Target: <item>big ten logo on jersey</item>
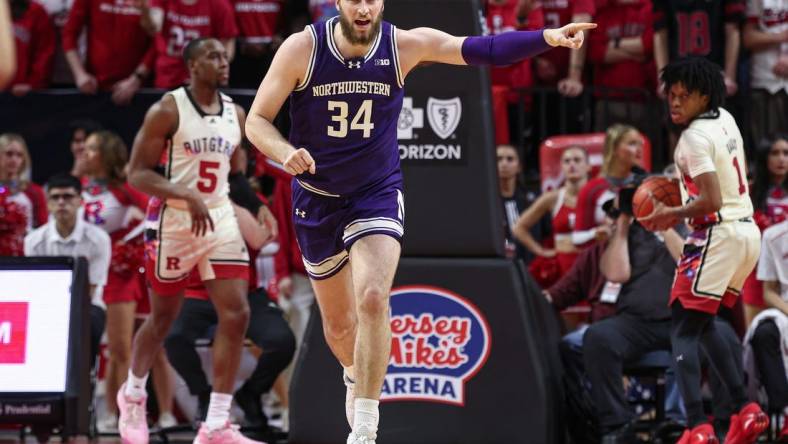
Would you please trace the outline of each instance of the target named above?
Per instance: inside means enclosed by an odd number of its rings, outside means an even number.
[[[431,97],[405,97],[398,121],[397,132],[399,143],[400,159],[407,164],[422,164],[429,163],[452,164],[459,164],[463,165],[467,163],[467,155],[463,150],[462,143],[465,139],[465,128],[461,125],[462,117],[462,98],[458,96],[446,99]],[[428,122],[430,131],[425,126],[425,115]]]
[[[381,401],[418,401],[444,403],[461,406],[465,405],[465,385],[486,363],[491,347],[491,332],[486,320],[477,307],[464,298],[444,289],[426,286],[408,286],[394,289],[391,294],[391,314],[392,344],[390,361],[382,390]]]
[[[0,364],[24,364],[26,356],[26,348],[28,313],[28,302],[0,302]]]

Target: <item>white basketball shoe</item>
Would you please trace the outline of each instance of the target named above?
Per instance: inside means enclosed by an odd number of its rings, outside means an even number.
[[[346,387],[346,397],[345,401],[346,417],[349,425],[352,429],[354,420],[354,416],[355,406],[354,407],[355,394],[354,392],[355,382],[348,377],[346,373],[343,372],[343,380]]]

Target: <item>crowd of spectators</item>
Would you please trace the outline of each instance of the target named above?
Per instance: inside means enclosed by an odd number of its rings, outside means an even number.
[[[657,234],[645,230],[619,207],[621,194],[644,178],[643,147],[650,128],[663,117],[658,105],[664,94],[656,75],[669,60],[690,55],[706,57],[721,67],[728,97],[748,102],[747,111],[736,115],[746,137],[756,221],[764,233],[764,254],[742,292],[743,305],[717,320],[734,350],[741,349],[753,396],[788,424],[788,384],[781,347],[788,338],[788,221],[788,3],[784,0],[488,0],[485,5],[487,33],[561,26],[572,21],[597,21],[583,50],[559,49],[513,66],[492,68],[499,180],[508,255],[525,261],[557,311],[586,306],[584,319],[567,320],[567,334],[561,348],[568,375],[581,380],[596,408],[589,412],[607,442],[628,442],[635,417],[626,400],[622,383],[624,364],[649,351],[670,350],[668,294],[683,234],[681,228]],[[314,20],[324,20],[336,13],[334,0],[40,0],[9,0],[15,30],[18,70],[7,91],[18,96],[49,87],[75,87],[83,94],[109,93],[116,105],[128,104],[141,87],[175,88],[188,78],[180,53],[193,38],[209,36],[221,39],[232,59],[230,86],[256,89],[282,39]],[[18,214],[19,227],[1,232],[0,255],[68,253],[94,247],[90,257],[108,257],[92,263],[90,282],[104,289],[93,293],[96,323],[106,315],[109,355],[108,400],[126,371],[135,317],[146,299],[138,267],[128,266],[146,199],[124,183],[125,147],[118,137],[91,121],[76,121],[70,126],[73,162],[69,176],[54,176],[46,191],[31,181],[30,155],[21,135],[0,134],[0,207],[8,214]],[[261,316],[286,316],[296,340],[284,332],[248,331],[252,342],[260,346],[258,369],[244,387],[247,411],[260,411],[259,395],[270,390],[302,341],[313,298],[290,222],[289,177],[259,157],[251,178],[269,198],[281,230],[272,274],[263,268],[250,289]],[[581,145],[566,148],[561,156],[562,187],[542,194],[523,185],[523,171],[539,169],[525,133],[577,132],[586,127],[606,133],[600,175],[592,178],[590,153]],[[209,384],[194,363],[194,330],[208,330],[213,316],[196,287],[189,302],[193,318],[181,319],[166,347],[193,394],[203,399]],[[534,92],[543,87],[569,101],[560,119],[547,119],[545,129],[535,117],[525,129],[516,124],[521,113],[534,117],[540,106],[551,117],[559,114],[558,100]],[[167,376],[157,377],[160,421],[168,425]],[[726,400],[711,401],[724,437]],[[682,421],[681,401],[673,396],[668,407],[675,421]],[[109,400],[105,427],[112,428],[116,406]],[[658,124],[668,136],[678,132],[671,124]],[[592,108],[578,106],[583,95],[591,97]],[[285,312],[267,311],[269,299]],[[657,148],[671,154],[670,141]],[[112,202],[111,220],[106,218],[107,202]],[[160,372],[169,372],[164,353]],[[259,425],[265,417],[246,415]]]

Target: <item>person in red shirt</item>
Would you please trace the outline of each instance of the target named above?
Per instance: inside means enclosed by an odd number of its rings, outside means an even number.
[[[579,190],[586,184],[588,173],[590,168],[588,154],[582,147],[575,146],[565,149],[561,156],[561,167],[564,179],[563,185],[558,189],[552,190],[543,194],[524,212],[520,216],[512,230],[521,243],[535,255],[547,258],[556,258],[559,265],[560,275],[565,275],[569,270],[580,252],[572,242],[572,233],[576,220],[575,210],[577,206]],[[546,248],[535,240],[529,231],[544,215],[552,214],[552,224],[554,243],[553,248]]]
[[[134,330],[135,310],[139,301],[147,297],[144,275],[138,271],[142,264],[143,252],[141,230],[134,230],[143,220],[148,197],[127,184],[123,170],[127,162],[128,150],[119,136],[109,131],[97,131],[87,137],[83,159],[83,170],[86,180],[82,193],[85,221],[102,228],[112,239],[112,256],[106,284],[103,289],[103,300],[107,307],[106,315],[107,319],[106,331],[109,356],[106,378],[106,397],[108,420],[100,424],[102,429],[115,429],[117,425],[117,415],[116,394],[128,371],[131,353],[131,342]]]
[[[233,7],[239,32],[237,53],[230,70],[232,77],[230,83],[233,87],[252,88],[257,88],[262,78],[270,65],[274,53],[282,41],[285,0],[231,0]]]
[[[510,134],[518,125],[512,120],[520,112],[530,110],[530,95],[524,97],[524,109],[520,111],[520,94],[517,90],[521,88],[526,88],[533,85],[533,80],[530,60],[525,60],[511,66],[491,67],[491,74],[494,114],[496,126],[496,145],[507,144],[512,142]],[[487,24],[490,34],[494,35],[517,30],[532,30],[544,28],[544,19],[541,5],[519,0],[488,0],[486,7]]]
[[[575,97],[581,94],[583,90],[583,73],[587,47],[583,45],[580,49],[574,50],[562,48],[544,53],[535,59],[537,76],[540,83],[551,85],[557,85],[559,91],[563,96]],[[572,22],[591,22],[595,11],[594,0],[542,0],[542,6],[545,25],[549,28],[558,28]]]
[[[183,85],[190,77],[183,59],[183,50],[190,41],[200,37],[211,37],[219,39],[225,47],[229,60],[233,59],[235,51],[235,38],[238,33],[232,8],[227,0],[141,0],[142,26],[149,34],[154,36],[156,53],[154,73],[154,86],[158,88],[171,89]]]
[[[621,92],[605,92],[605,88],[636,88],[644,90],[644,93],[651,93],[656,86],[655,69],[653,59],[653,41],[652,8],[651,0],[608,0],[606,4],[598,8],[595,19],[599,27],[590,36],[588,57],[593,66],[593,82],[597,99],[595,115],[595,126],[598,131],[602,131],[612,122],[628,123],[638,127],[645,127],[648,116],[645,101],[646,96]]]
[[[75,0],[62,33],[63,47],[67,61],[80,91],[86,94],[93,94],[99,91],[111,91],[113,103],[127,105],[151,72],[155,54],[151,39],[141,26],[141,11],[135,0]],[[87,32],[87,59],[84,65],[77,51],[79,37],[85,28]]]
[[[8,88],[13,95],[22,96],[35,89],[43,89],[49,86],[52,69],[53,58],[55,53],[55,30],[44,8],[37,3],[30,0],[11,0],[11,8],[14,34],[16,42],[16,58],[17,68],[16,75]]]
[[[0,241],[2,254],[21,256],[23,252],[22,247],[25,234],[47,222],[48,214],[46,197],[41,187],[30,181],[30,157],[25,141],[20,135],[12,133],[0,134],[0,196],[4,202],[16,204],[16,208],[24,217],[18,217],[13,229],[9,228],[11,216],[4,213],[3,220],[5,228],[3,237]]]
[[[645,174],[641,167],[643,150],[643,138],[637,129],[628,125],[616,124],[607,129],[604,145],[603,163],[600,175],[589,181],[581,188],[577,199],[575,227],[572,236],[572,240],[575,245],[585,247],[591,244],[595,240],[606,240],[610,234],[609,226],[603,223],[605,219],[603,204],[607,201],[615,198],[618,190],[634,183],[638,175]]]
[[[751,190],[752,199],[754,208],[754,219],[762,233],[771,226],[779,223],[788,218],[788,134],[779,134],[761,144],[756,152],[756,170],[755,181]],[[752,321],[766,306],[763,296],[763,284],[756,277],[757,266],[745,282],[742,292],[742,297],[746,326],[749,326]]]

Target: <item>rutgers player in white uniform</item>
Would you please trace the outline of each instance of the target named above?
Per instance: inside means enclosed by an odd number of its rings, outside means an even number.
[[[693,230],[687,240],[677,269],[671,296],[672,322],[671,339],[677,377],[687,413],[687,429],[679,440],[680,444],[718,443],[715,432],[704,413],[700,394],[701,374],[699,354],[701,344],[713,369],[723,381],[734,407],[728,432],[723,441],[727,444],[753,443],[768,425],[768,418],[756,403],[747,403],[742,377],[734,360],[739,359],[715,330],[713,320],[722,304],[729,308],[733,306],[746,278],[755,266],[760,252],[760,232],[752,219],[753,213],[746,176],[747,169],[742,137],[734,119],[721,105],[726,91],[720,68],[708,60],[700,58],[687,58],[671,62],[663,71],[661,77],[667,91],[672,122],[684,127],[675,152],[675,160],[682,176],[681,192],[684,205],[679,207],[667,207],[654,200],[655,212],[642,220],[648,220],[659,230],[665,230],[681,219],[686,219]]]
[[[130,162],[129,182],[141,191],[156,197],[148,209],[146,237],[146,274],[152,289],[152,311],[135,336],[128,380],[117,396],[120,413],[119,430],[124,443],[146,444],[149,438],[145,412],[145,382],[154,356],[159,350],[180,308],[190,272],[197,267],[218,315],[218,324],[213,347],[213,390],[206,420],[202,425],[194,442],[201,444],[237,444],[254,442],[242,436],[228,421],[235,379],[249,316],[247,297],[248,255],[229,197],[228,173],[243,168],[239,147],[243,137],[245,112],[217,89],[229,79],[229,64],[224,46],[217,39],[201,38],[189,42],[183,54],[191,75],[190,86],[169,92],[149,110],[135,141]],[[155,170],[163,159],[163,175]]]

